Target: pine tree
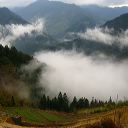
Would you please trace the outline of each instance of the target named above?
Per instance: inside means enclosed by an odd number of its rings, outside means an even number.
[[[90,104],[91,107],[94,107],[94,97],[92,97],[92,100]]]
[[[66,112],[70,111],[69,110],[69,101],[66,93],[64,93],[63,98],[63,110]]]
[[[77,108],[77,98],[75,97],[74,96],[73,100],[70,105],[70,110],[75,112]]]
[[[57,107],[59,108],[56,108],[60,111],[63,111],[63,97],[61,91],[58,96],[58,106]]]
[[[47,102],[45,94],[44,94],[42,98],[40,99],[39,108],[42,109],[46,109],[47,105]]]
[[[51,108],[51,102],[49,96],[47,96],[47,101],[46,104],[47,102],[46,106],[48,110],[49,109]]]
[[[84,107],[87,108],[89,107],[89,100],[86,98],[84,98]]]
[[[52,99],[51,102],[51,109],[56,110],[58,110],[58,99],[56,97]]]
[[[13,108],[16,104],[13,96],[12,95],[11,102],[11,106],[13,106]]]
[[[110,104],[112,104],[112,99],[111,96],[108,102]]]

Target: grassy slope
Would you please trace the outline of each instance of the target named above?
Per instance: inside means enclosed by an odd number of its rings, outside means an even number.
[[[93,114],[97,113],[106,112],[112,110],[114,108],[109,108],[105,106],[106,107],[98,107],[94,108],[82,109],[77,112],[77,114]]]
[[[9,108],[5,108],[6,112],[10,114],[11,115],[19,115],[23,117],[23,120],[31,123],[47,123],[60,122],[64,122],[68,121],[69,117],[68,118],[65,114],[48,111],[45,111],[37,109],[25,108],[17,108],[11,107]]]
[[[7,112],[13,115],[20,115],[22,116],[24,120],[22,121],[25,121],[36,124],[51,124],[51,126],[56,127],[56,126],[61,127],[65,127],[69,128],[70,127],[74,128],[79,127],[84,127],[88,124],[93,124],[100,121],[104,119],[111,118],[113,121],[114,119],[115,112],[113,109],[112,111],[110,110],[106,112],[101,112],[103,111],[94,114],[94,113],[89,115],[83,114],[86,112],[84,111],[83,113],[69,114],[55,112],[49,111],[45,111],[37,109],[25,108],[5,108],[6,112]],[[123,108],[118,108],[116,111],[116,115],[115,117],[117,125],[119,123],[119,119],[118,118],[121,113],[121,119],[120,123],[124,126],[126,126],[128,123],[128,107],[121,107]],[[86,111],[88,111],[87,109]],[[56,124],[58,125],[55,125]]]

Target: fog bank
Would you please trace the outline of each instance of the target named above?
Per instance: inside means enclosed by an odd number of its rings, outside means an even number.
[[[46,88],[48,96],[49,95],[56,95],[59,91],[65,92],[71,97],[76,96],[80,97],[84,96],[91,99],[93,96],[99,99],[105,100],[109,98],[111,95],[114,99],[118,93],[119,97],[119,98],[123,99],[123,98],[128,96],[128,84],[127,86],[128,80],[128,71],[127,64],[128,66],[128,61],[126,60],[122,62],[115,62],[110,59],[111,58],[105,57],[100,57],[94,56],[96,57],[90,57],[86,56],[82,53],[78,53],[74,51],[61,51],[53,52],[47,51],[49,52],[41,52],[36,54],[35,57],[40,61],[47,64],[46,72],[42,72],[42,77],[41,75],[40,81],[45,88]]]
[[[15,40],[26,35],[27,34],[29,36],[31,36],[34,31],[36,34],[41,34],[43,33],[44,25],[44,20],[42,19],[38,19],[34,21],[30,24],[22,25],[23,24],[18,24],[4,25],[6,26],[0,25],[0,45],[1,43],[4,47],[6,45],[11,46],[14,42]]]
[[[78,36],[81,38],[93,41],[98,41],[96,42],[104,43],[110,45],[114,44],[114,43],[118,44],[122,47],[123,46],[128,46],[128,30],[124,31],[123,31],[120,33],[116,35],[112,34],[113,33],[113,29],[103,28],[94,27],[96,28],[92,29],[88,28],[84,33],[78,33]]]

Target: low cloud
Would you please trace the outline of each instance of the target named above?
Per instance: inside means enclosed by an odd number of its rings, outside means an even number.
[[[96,4],[106,6],[121,6],[122,5],[127,6],[128,5],[128,1],[126,0],[49,0],[52,1],[60,1],[68,3],[74,3],[79,5],[92,4]],[[10,2],[10,0],[0,0],[0,6],[16,7],[19,6],[27,6],[27,5],[32,3],[38,0],[14,0]]]
[[[47,51],[49,52],[41,52],[36,54],[35,57],[40,61],[48,65],[45,72],[42,72],[42,77],[41,75],[40,81],[45,88],[48,95],[54,95],[54,96],[59,93],[59,91],[65,92],[71,97],[75,96],[80,97],[84,96],[85,97],[90,98],[95,97],[99,99],[106,100],[111,96],[114,98],[116,98],[117,93],[121,99],[128,96],[127,92],[128,88],[128,67],[127,69],[128,62],[127,60],[120,62],[115,62],[111,59],[110,58],[97,56],[93,57],[86,56],[82,53],[78,53],[74,51],[61,51],[53,52]]]
[[[3,26],[4,25],[0,25],[0,45],[1,43],[4,47],[6,45],[11,46],[14,42],[15,40],[26,35],[26,34],[30,36],[31,36],[34,31],[36,34],[41,34],[43,33],[44,25],[44,21],[43,19],[39,19],[35,21],[30,24],[25,25],[19,24],[14,25],[16,24],[7,25]]]
[[[117,35],[112,34],[113,30],[114,29],[102,28],[95,27],[94,29],[88,29],[83,33],[78,33],[78,35],[79,37],[84,39],[98,42],[103,43],[110,45],[115,44],[119,44],[121,46],[128,46],[128,30],[122,32]]]
[[[117,7],[122,5],[127,6],[128,5],[128,1],[124,0],[115,0],[117,1],[113,0],[57,0],[55,1],[60,1],[68,3],[74,3],[79,5],[83,5],[88,4],[86,5],[91,4],[96,4],[104,6],[113,6]],[[55,0],[51,0],[53,1]]]

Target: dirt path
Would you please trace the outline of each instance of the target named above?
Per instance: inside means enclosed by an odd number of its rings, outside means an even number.
[[[103,119],[108,118],[113,118],[113,112],[109,112],[111,113],[103,113],[94,115],[87,117],[86,117],[82,119],[77,120],[66,125],[65,128],[84,128],[89,124],[93,124],[97,122],[99,122]],[[63,128],[64,128],[64,126],[60,127]]]

